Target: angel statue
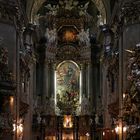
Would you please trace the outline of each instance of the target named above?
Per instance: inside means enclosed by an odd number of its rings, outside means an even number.
[[[49,14],[55,16],[57,15],[57,12],[59,8],[59,5],[53,5],[53,6],[50,4],[49,4],[45,6],[49,11]]]
[[[59,3],[61,6],[61,7],[66,9],[67,10],[71,10],[78,5],[79,2],[74,0],[63,0],[65,1],[61,0],[59,2]]]
[[[81,29],[81,31],[77,36],[79,40],[79,45],[81,45],[89,47],[90,45],[89,31],[89,29],[86,30],[86,31],[83,29]]]
[[[87,14],[87,10],[89,3],[88,1],[85,5],[82,5],[78,6],[79,11],[79,15],[82,16]]]
[[[54,48],[57,44],[57,32],[56,28],[52,29],[46,28],[45,36],[47,40],[47,46],[54,46]]]

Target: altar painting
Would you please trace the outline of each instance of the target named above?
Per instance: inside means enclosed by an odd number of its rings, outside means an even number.
[[[57,105],[62,112],[67,113],[68,109],[69,109],[70,112],[75,111],[78,105],[79,101],[79,87],[80,71],[78,66],[72,61],[66,61],[62,63],[58,66],[56,73],[56,97]]]

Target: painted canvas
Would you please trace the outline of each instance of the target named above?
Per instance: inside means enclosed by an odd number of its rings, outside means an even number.
[[[80,75],[80,71],[78,65],[72,61],[63,61],[58,67],[56,73],[56,93],[57,105],[61,111],[66,113],[69,108],[69,110],[70,112],[75,111],[79,101],[79,91]]]

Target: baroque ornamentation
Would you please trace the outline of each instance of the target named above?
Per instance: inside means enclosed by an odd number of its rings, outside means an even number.
[[[66,45],[66,46],[58,48],[56,56],[57,59],[62,60],[67,60],[71,59],[74,60],[78,60],[80,58],[79,49],[75,47],[70,45]]]
[[[118,55],[114,57],[113,57],[111,61],[110,59],[110,65],[108,67],[108,71],[107,76],[110,86],[112,93],[114,90],[114,84],[116,79],[117,79],[119,71],[118,70],[119,65],[118,60],[118,58],[119,60]]]
[[[13,24],[15,16],[17,17],[17,4],[16,6],[15,2],[11,1],[8,1],[8,4],[7,1],[0,1],[0,20],[8,22],[12,22]]]
[[[15,85],[14,81],[14,77],[12,73],[12,72],[9,71],[8,64],[8,52],[7,48],[3,47],[1,48],[0,49],[0,82],[1,90],[3,89],[8,90],[8,89],[10,90],[14,90],[16,86]]]
[[[13,117],[11,113],[9,112],[5,112],[7,113],[0,113],[0,138],[3,134],[4,135],[7,133],[12,133],[13,125]]]
[[[1,49],[0,47],[0,69],[1,73],[7,72],[8,70],[8,52],[7,48],[2,47]]]
[[[63,13],[67,13],[67,11],[71,11],[74,10],[74,12],[77,7],[78,7],[79,16],[88,15],[87,10],[89,3],[88,1],[86,4],[78,6],[79,2],[80,1],[72,0],[63,0],[65,1],[60,0],[58,5],[53,5],[49,4],[45,6],[49,11],[49,14],[55,16],[59,13],[59,10],[63,10],[62,9],[66,11]]]
[[[43,110],[44,110],[44,114],[47,115],[55,115],[55,104],[54,97],[49,98],[47,97],[46,96],[45,107]]]
[[[81,29],[81,30],[77,36],[77,37],[79,40],[79,45],[81,46],[90,47],[90,41],[89,30],[88,28],[85,32],[84,29]]]
[[[124,24],[125,25],[130,24],[139,23],[140,19],[140,13],[139,15],[140,11],[140,1],[138,0],[132,0],[128,1],[124,1],[123,5],[121,9],[121,14],[120,19]]]
[[[30,48],[26,48],[25,50],[20,51],[20,64],[21,68],[20,66],[21,74],[22,77],[21,77],[23,80],[22,76],[23,77],[26,76],[28,80],[30,76],[30,64],[35,62],[36,60],[35,56],[31,49]]]
[[[132,135],[133,134],[135,133],[138,128],[140,120],[140,103],[139,105],[140,99],[140,66],[140,54],[139,56],[140,48],[140,44],[138,44],[131,50],[126,50],[130,55],[129,54],[127,69],[128,69],[127,76],[128,84],[128,88],[126,92],[124,93],[123,102],[123,107],[124,105],[123,112],[124,120],[129,127],[128,134]]]
[[[36,62],[37,59],[36,58],[35,52],[33,50],[33,45],[26,40],[27,36],[33,37],[32,36],[32,32],[34,31],[35,27],[31,24],[29,24],[25,30],[23,34],[25,35],[24,38],[25,36],[25,40],[23,40],[22,48],[20,48],[20,65],[21,77],[22,81],[24,78],[23,78],[25,75],[26,79],[30,80],[29,79],[30,75],[30,66],[31,64]]]
[[[94,2],[100,12],[103,19],[105,25],[106,20],[105,22],[106,18],[106,14],[104,5],[102,1],[103,0],[92,0],[93,4]],[[34,19],[34,18],[38,11],[40,7],[45,1],[46,0],[36,0],[33,4],[33,7],[31,13],[32,22]],[[68,0],[66,1],[68,2],[64,2],[63,0],[62,4],[63,4],[63,2],[65,7],[66,3],[69,3]],[[72,1],[72,4],[69,5],[75,5],[73,4],[73,0],[71,0],[69,1]],[[83,5],[84,6],[80,8],[82,8],[85,6]],[[75,2],[77,0],[74,0]]]

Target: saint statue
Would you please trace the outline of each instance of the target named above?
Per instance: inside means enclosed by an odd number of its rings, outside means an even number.
[[[49,5],[45,6],[49,11],[49,14],[55,16],[57,15],[57,12],[59,8],[59,5],[55,5],[47,4]]]
[[[55,103],[53,95],[51,98],[49,98],[47,97],[46,99],[45,112],[46,115],[54,115],[55,113]]]
[[[79,4],[79,2],[75,0],[60,0],[59,2],[60,6],[66,10],[69,10],[70,11],[74,8]]]
[[[5,73],[9,72],[8,71],[8,49],[3,47],[1,48],[0,49],[0,78],[4,78],[5,77]]]
[[[81,108],[81,114],[84,115],[89,115],[90,113],[90,106],[89,101],[87,97],[85,97],[85,94],[82,99]]]
[[[55,47],[57,44],[57,32],[56,28],[52,29],[46,28],[46,31],[45,36],[47,39],[47,45],[50,47]]]
[[[3,47],[0,49],[0,63],[2,63],[4,65],[8,65],[8,49]]]

